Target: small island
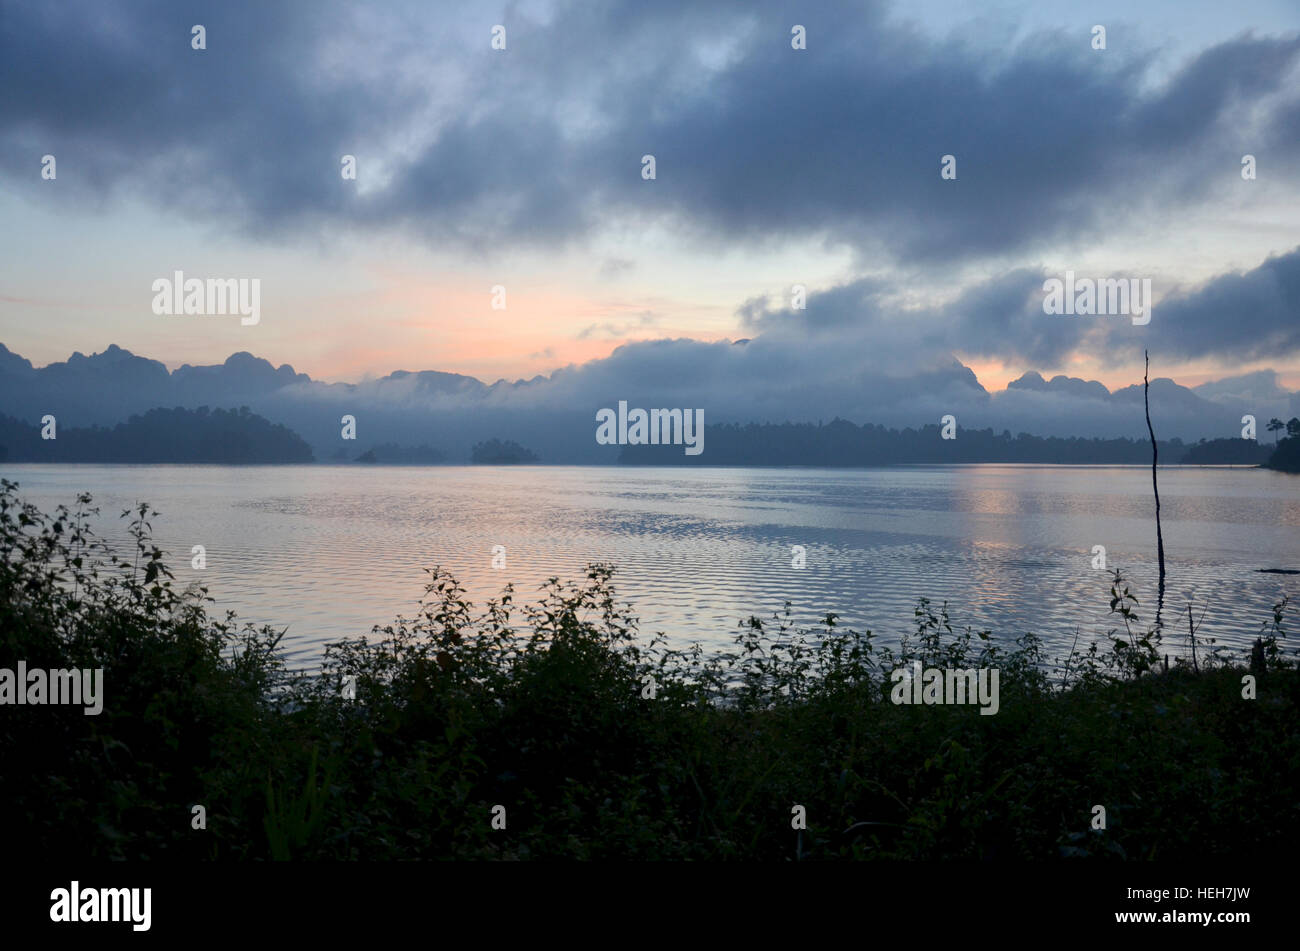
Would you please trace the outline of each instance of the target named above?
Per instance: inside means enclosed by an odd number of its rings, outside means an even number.
[[[314,462],[310,446],[295,432],[249,411],[248,407],[225,410],[202,406],[197,409],[155,408],[112,427],[64,428],[56,417],[46,416],[38,426],[9,416],[0,416],[0,457],[11,463],[250,464],[285,464]]]
[[[511,440],[503,441],[495,438],[484,442],[476,443],[471,452],[471,461],[475,464],[495,465],[512,464],[531,464],[540,462],[539,455]]]

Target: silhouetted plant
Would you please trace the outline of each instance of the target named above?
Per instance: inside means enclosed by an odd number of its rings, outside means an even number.
[[[640,637],[631,607],[617,598],[610,565],[593,565],[577,583],[549,579],[533,604],[517,605],[512,586],[477,610],[455,577],[434,567],[416,614],[328,646],[319,672],[286,672],[279,631],[209,616],[206,588],[178,588],[152,535],[153,510],[142,504],[123,511],[134,548],[123,558],[90,531],[91,498],[46,514],[19,500],[15,484],[0,480],[0,667],[105,668],[104,713],[86,717],[79,708],[11,706],[0,719],[0,796],[12,848],[107,859],[178,856],[210,859],[603,858],[720,859],[1159,857],[1291,855],[1300,825],[1293,775],[1272,765],[1300,760],[1297,671],[1283,650],[1291,606],[1282,598],[1259,635],[1269,677],[1258,702],[1240,699],[1244,657],[1211,644],[1197,673],[1188,665],[1161,672],[1159,631],[1141,624],[1131,586],[1115,571],[1110,606],[1124,626],[1052,663],[1033,633],[1008,641],[951,623],[946,604],[918,601],[911,633],[894,646],[840,626],[834,613],[809,630],[793,624],[790,604],[768,621],[744,620],[731,648],[717,653]],[[1002,701],[995,717],[961,705],[897,705],[890,701],[890,675],[915,660],[930,668],[999,669]],[[1087,803],[1106,802],[1110,825],[1103,837],[1088,831]],[[209,828],[192,830],[188,807],[206,803]],[[790,829],[791,803],[807,808],[808,830]],[[490,829],[492,805],[508,805],[507,830]]]

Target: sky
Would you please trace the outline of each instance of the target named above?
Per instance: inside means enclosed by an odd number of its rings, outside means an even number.
[[[782,3],[617,1],[608,3],[0,3],[0,343],[40,365],[118,345],[171,366],[218,363],[242,350],[328,381],[360,382],[398,369],[455,371],[489,382],[584,371],[589,379],[721,372],[715,355],[739,339],[751,342],[725,358],[732,390],[815,374],[823,385],[860,389],[845,405],[870,408],[859,387],[865,378],[921,378],[959,363],[993,391],[1029,370],[1099,380],[1112,389],[1137,381],[1147,348],[1159,373],[1189,386],[1270,368],[1289,391],[1300,384],[1300,4],[1270,0],[1207,2]],[[1043,314],[1043,282],[1066,274],[1151,280],[1152,321]],[[188,277],[259,279],[261,319],[155,315],[152,282],[180,270]],[[340,175],[343,155],[356,156],[356,180]],[[792,308],[793,286],[807,288],[807,307]],[[955,157],[956,178],[941,177],[942,156]],[[206,49],[192,48],[193,25],[204,25]],[[1255,156],[1255,178],[1242,178],[1243,155]],[[806,49],[792,48],[793,26],[804,26]],[[505,49],[492,48],[494,26],[505,27]],[[1106,27],[1106,49],[1094,49],[1095,25]],[[643,155],[655,156],[655,178],[643,177]],[[44,155],[56,159],[55,178],[42,177]]]

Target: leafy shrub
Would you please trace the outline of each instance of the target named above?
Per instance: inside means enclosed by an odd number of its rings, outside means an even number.
[[[1241,699],[1242,665],[1214,646],[1195,664],[1161,669],[1161,628],[1141,625],[1132,591],[1117,572],[1110,587],[1118,627],[1103,640],[1051,662],[1033,634],[1005,644],[986,631],[953,630],[945,606],[919,601],[912,635],[885,647],[871,633],[843,630],[832,613],[811,631],[795,628],[789,613],[743,622],[731,650],[713,654],[640,637],[631,607],[617,600],[611,566],[594,564],[577,583],[547,582],[535,604],[517,606],[512,586],[477,611],[453,576],[433,568],[416,615],[330,645],[318,673],[287,673],[276,631],[209,616],[206,588],[178,589],[153,541],[148,506],[126,511],[135,550],[121,558],[89,531],[90,497],[47,515],[19,501],[15,484],[0,480],[0,667],[105,668],[104,713],[85,717],[80,708],[25,706],[0,708],[0,792],[12,845],[92,858],[333,859],[995,859],[1082,856],[1140,859],[1290,854],[1300,828],[1295,785],[1297,671],[1283,648],[1291,607],[1283,600],[1265,623],[1256,653],[1259,700]],[[1000,712],[982,717],[975,706],[897,706],[889,700],[890,674],[917,659],[927,666],[1000,670]],[[1108,830],[1089,829],[1093,804],[1107,806]],[[206,807],[207,829],[191,828],[192,806]],[[507,829],[490,828],[495,805],[506,806]],[[807,809],[807,830],[791,828],[795,804]]]

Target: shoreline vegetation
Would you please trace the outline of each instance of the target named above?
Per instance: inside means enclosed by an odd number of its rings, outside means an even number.
[[[68,463],[188,463],[219,464],[262,463],[285,464],[314,462],[311,447],[291,429],[250,412],[248,407],[226,410],[203,407],[193,410],[156,408],[111,427],[60,427],[55,417],[48,417],[38,426],[0,414],[0,461]]]
[[[689,457],[674,446],[625,445],[616,459],[622,465],[867,468],[898,465],[969,464],[1148,465],[1152,446],[1146,439],[1037,437],[1030,434],[961,429],[957,439],[945,440],[936,424],[900,430],[836,419],[827,424],[712,424],[705,427],[707,453]],[[249,411],[247,407],[226,410],[203,408],[158,408],[111,427],[59,428],[53,423],[34,424],[0,414],[0,463],[308,464],[318,461],[310,445],[294,431]],[[1300,473],[1300,418],[1284,425],[1289,435],[1271,445],[1241,438],[1225,438],[1186,444],[1177,438],[1157,442],[1163,469],[1172,466],[1240,466]],[[324,462],[378,465],[542,465],[543,455],[514,441],[494,438],[475,444],[464,460],[424,443],[414,447],[391,443],[336,448]]]
[[[1293,435],[1279,441],[1273,453],[1264,465],[1265,468],[1292,473],[1300,473],[1300,431]]]
[[[534,605],[517,603],[511,587],[476,611],[454,578],[434,567],[417,614],[329,647],[318,673],[288,672],[279,644],[284,632],[210,614],[207,588],[179,589],[152,539],[148,504],[124,512],[135,549],[121,554],[90,532],[91,497],[47,513],[21,501],[16,483],[0,479],[0,668],[103,669],[103,708],[95,717],[72,705],[0,707],[0,796],[14,849],[86,859],[326,860],[403,859],[933,860],[1291,858],[1299,836],[1300,673],[1285,640],[1294,611],[1285,598],[1264,617],[1252,652],[1238,655],[1192,634],[1189,655],[1167,664],[1166,652],[1185,643],[1175,629],[1153,630],[1119,572],[1111,582],[1112,632],[1052,664],[1034,634],[1003,645],[985,631],[953,631],[945,607],[918,602],[913,633],[894,648],[838,625],[833,614],[814,630],[796,630],[785,616],[742,624],[733,650],[712,656],[638,636],[631,609],[617,601],[610,566],[593,565],[577,583],[548,582]],[[998,670],[1001,696],[995,716],[968,705],[900,705],[890,701],[891,673],[919,661],[926,668]],[[1105,829],[1095,828],[1096,805],[1105,809]],[[1242,625],[1260,623],[1243,605]]]

